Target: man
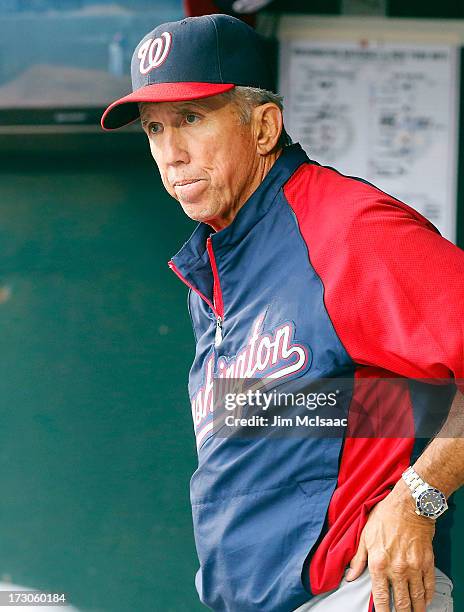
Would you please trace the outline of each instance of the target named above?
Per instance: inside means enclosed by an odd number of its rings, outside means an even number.
[[[438,403],[448,413],[461,397],[453,383],[464,378],[462,307],[464,300],[464,253],[447,241],[417,212],[371,185],[310,161],[299,145],[290,143],[283,127],[281,99],[276,95],[263,41],[251,28],[231,17],[213,14],[160,25],[141,40],[132,59],[133,93],[110,105],[101,119],[104,129],[115,129],[140,117],[165,188],[199,226],[169,265],[189,288],[189,308],[195,333],[196,355],[190,372],[189,389],[200,463],[190,483],[196,545],[201,565],[195,581],[201,600],[213,610],[279,612],[389,610],[392,597],[396,610],[424,611],[452,609],[449,558],[450,495],[463,484],[464,445],[454,422],[453,437],[436,436],[424,450],[424,440],[397,428],[402,417],[426,415]],[[376,404],[393,406],[397,412],[386,414],[398,434],[352,436],[344,423],[343,435],[268,435],[264,425],[255,436],[225,435],[213,420],[216,407],[212,399],[213,379],[272,379],[273,385],[347,383],[338,406],[353,424],[361,406],[369,412]],[[390,377],[401,381],[391,397],[378,398],[378,387]],[[447,379],[450,384],[425,384],[417,379]],[[366,394],[362,382],[376,381]]]

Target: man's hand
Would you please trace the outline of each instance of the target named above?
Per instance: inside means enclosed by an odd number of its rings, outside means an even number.
[[[399,612],[425,612],[426,608],[433,598],[435,590],[434,556],[432,542],[435,531],[435,521],[416,514],[414,501],[406,484],[400,479],[389,495],[374,507],[362,532],[357,552],[350,564],[346,579],[351,581],[360,576],[364,570],[367,562],[372,582],[372,591],[376,612],[390,612],[390,584],[393,591],[395,609]]]

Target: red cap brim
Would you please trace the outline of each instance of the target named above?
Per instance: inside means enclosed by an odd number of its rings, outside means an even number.
[[[159,83],[145,86],[122,98],[112,103],[105,111],[102,116],[101,123],[102,128],[107,131],[122,127],[136,120],[139,116],[138,102],[160,102],[177,101],[199,99],[219,94],[234,88],[234,84],[201,83],[195,82],[176,82],[174,83]]]

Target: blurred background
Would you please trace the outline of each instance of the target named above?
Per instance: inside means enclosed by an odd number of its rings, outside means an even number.
[[[311,158],[369,180],[419,209],[451,240],[463,247],[463,168],[461,50],[464,45],[464,4],[452,1],[396,0],[219,1],[137,0],[0,0],[0,402],[0,467],[2,490],[0,509],[0,581],[67,593],[79,610],[97,612],[149,611],[178,612],[200,610],[193,581],[197,565],[191,526],[188,486],[196,461],[186,383],[193,352],[193,337],[186,305],[186,290],[166,265],[195,227],[164,191],[143,134],[136,123],[116,133],[103,133],[98,124],[105,105],[130,90],[130,58],[137,41],[157,24],[195,14],[226,12],[241,17],[278,43],[272,61],[286,105],[285,118],[292,138],[303,143]],[[464,539],[464,493],[458,492],[452,556],[457,576]],[[455,610],[464,610],[464,584],[455,581]]]

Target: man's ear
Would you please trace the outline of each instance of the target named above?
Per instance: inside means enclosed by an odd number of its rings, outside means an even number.
[[[282,112],[276,104],[269,102],[253,108],[253,120],[256,137],[257,151],[260,155],[266,155],[274,149],[277,143],[283,127]]]

